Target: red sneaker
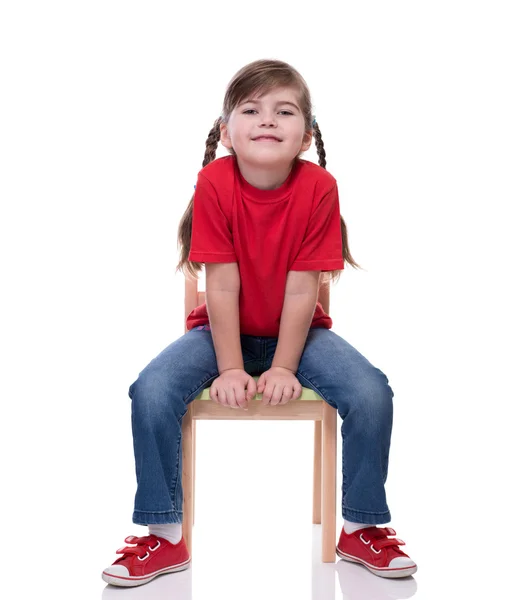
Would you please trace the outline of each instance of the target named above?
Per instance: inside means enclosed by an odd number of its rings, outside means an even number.
[[[141,585],[149,582],[158,575],[185,570],[190,566],[190,556],[183,536],[178,544],[174,545],[163,538],[152,535],[142,537],[128,536],[124,542],[135,545],[120,548],[115,553],[124,555],[116,559],[114,563],[103,571],[102,579],[112,585],[129,587]]]
[[[382,527],[372,526],[357,530],[351,534],[347,534],[343,527],[336,550],[337,555],[344,560],[360,563],[367,567],[374,574],[382,577],[393,578],[405,577],[414,574],[417,570],[417,565],[409,556],[399,549],[399,545],[406,545],[403,541],[395,538],[391,539],[387,537],[396,535],[395,530],[389,527]]]

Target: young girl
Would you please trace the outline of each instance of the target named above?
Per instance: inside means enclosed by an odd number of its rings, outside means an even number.
[[[337,181],[326,169],[325,151],[319,127],[312,114],[309,89],[300,74],[286,62],[260,59],[243,67],[232,79],[226,91],[222,113],[209,133],[203,166],[198,175],[194,194],[178,228],[182,256],[177,268],[194,277],[205,262],[206,304],[198,307],[187,317],[187,333],[167,347],[143,369],[128,391],[132,402],[132,424],[137,481],[133,523],[148,526],[149,536],[128,536],[115,562],[103,571],[103,580],[114,585],[134,586],[146,583],[158,575],[188,569],[191,560],[182,534],[183,510],[181,424],[189,403],[209,385],[211,399],[233,409],[245,409],[256,393],[263,393],[263,404],[278,405],[299,399],[303,386],[314,389],[327,403],[336,408],[342,419],[342,513],[344,523],[336,550],[340,558],[362,564],[379,577],[405,577],[417,571],[416,564],[398,547],[405,542],[394,538],[393,528],[376,526],[391,521],[385,490],[393,415],[393,393],[386,376],[340,336],[331,331],[332,321],[317,301],[319,287],[326,277],[339,278],[345,262],[358,268],[349,251],[346,225],[340,214]],[[310,146],[314,136],[320,165],[299,158]],[[230,155],[214,159],[219,140]],[[252,375],[260,375],[257,387]]]

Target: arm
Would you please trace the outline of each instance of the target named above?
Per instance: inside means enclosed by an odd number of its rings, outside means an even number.
[[[218,365],[219,374],[228,369],[244,369],[243,357],[240,340],[239,311],[239,302],[240,280],[238,265],[235,261],[234,263],[206,263],[206,301],[212,337]]]
[[[277,346],[271,367],[284,367],[296,374],[317,303],[320,271],[288,271],[284,302],[280,322],[280,326]]]

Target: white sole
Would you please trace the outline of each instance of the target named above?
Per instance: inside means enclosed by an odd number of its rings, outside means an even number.
[[[159,570],[147,576],[135,577],[130,576],[126,577],[113,575],[105,572],[102,573],[102,579],[109,584],[122,587],[132,587],[146,584],[156,577],[160,575],[182,571],[190,567],[190,558],[189,560],[176,566]]]
[[[376,568],[365,561],[343,552],[336,546],[336,554],[342,559],[351,562],[362,564],[374,574],[381,577],[390,578],[397,578],[406,577],[414,574],[417,570],[417,566],[398,568],[394,569],[382,568]]]

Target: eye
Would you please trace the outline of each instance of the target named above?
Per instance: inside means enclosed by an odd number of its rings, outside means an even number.
[[[244,113],[241,114],[246,114],[256,110],[257,109],[248,109],[242,112]],[[290,111],[284,109],[279,112],[282,112],[289,114],[287,115],[292,115],[294,114]]]

